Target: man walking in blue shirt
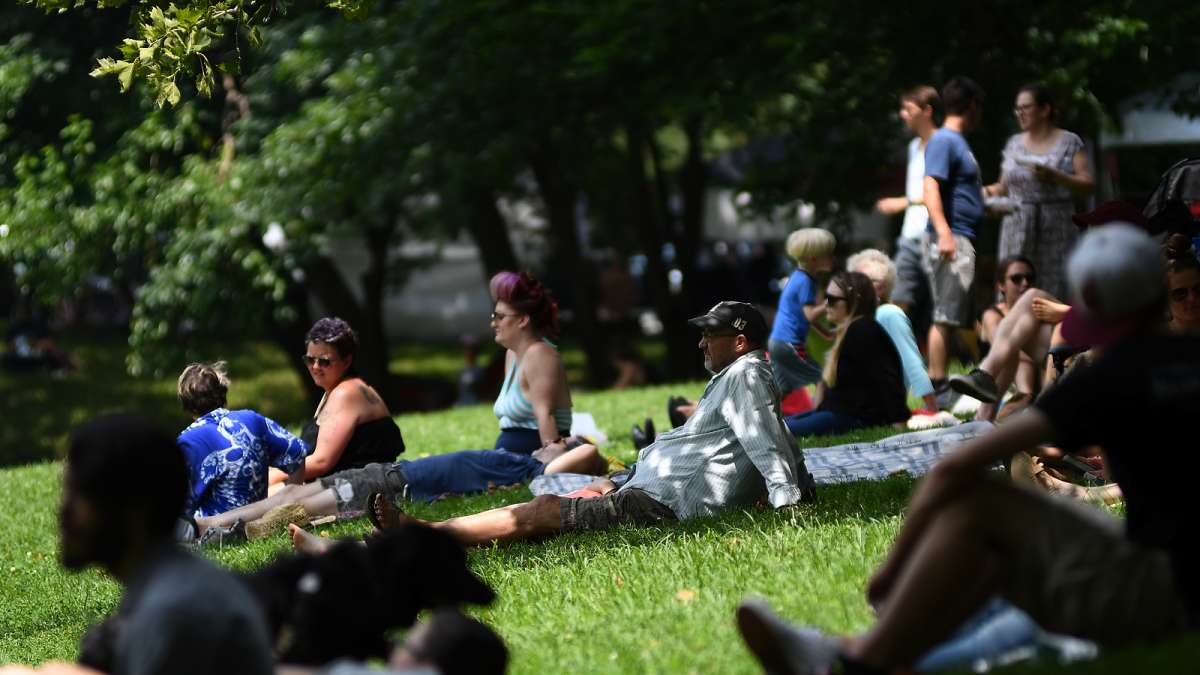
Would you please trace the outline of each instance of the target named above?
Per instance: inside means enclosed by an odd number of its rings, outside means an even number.
[[[942,100],[946,115],[943,125],[929,138],[925,152],[924,200],[930,217],[921,257],[929,280],[933,302],[933,317],[928,339],[929,376],[938,392],[947,391],[948,341],[954,330],[969,323],[971,311],[971,291],[975,270],[974,238],[984,212],[979,166],[963,134],[978,127],[982,117],[983,91],[976,82],[964,77],[954,77],[943,87]]]

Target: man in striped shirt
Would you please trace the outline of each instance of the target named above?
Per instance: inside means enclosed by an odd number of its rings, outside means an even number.
[[[467,545],[551,536],[565,530],[602,529],[624,524],[649,524],[714,515],[726,508],[752,505],[764,496],[775,509],[813,499],[815,485],[803,462],[803,456],[781,418],[779,396],[763,348],[767,334],[766,322],[756,308],[746,303],[726,301],[688,322],[703,331],[699,346],[704,355],[705,366],[713,375],[693,414],[684,425],[663,434],[640,452],[633,476],[619,489],[605,478],[592,485],[602,496],[585,498],[541,496],[529,502],[429,524],[452,532]],[[377,500],[375,518],[384,528],[416,521],[383,500]],[[327,544],[298,528],[291,528],[297,549],[320,550]]]

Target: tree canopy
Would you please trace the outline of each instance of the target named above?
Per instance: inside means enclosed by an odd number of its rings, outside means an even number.
[[[874,200],[896,165],[903,134],[894,117],[897,92],[919,83],[939,84],[953,74],[969,74],[989,91],[985,126],[973,142],[979,158],[994,157],[1011,131],[1011,96],[1025,81],[1044,81],[1064,99],[1064,126],[1093,137],[1131,94],[1160,90],[1180,110],[1196,110],[1197,91],[1174,88],[1200,38],[1185,28],[1200,10],[1130,2],[1043,3],[1026,0],[915,7],[826,0],[800,4],[753,0],[738,3],[546,0],[519,3],[339,0],[312,4],[249,1],[28,0],[0,11],[7,39],[0,47],[0,259],[15,270],[20,284],[47,299],[63,296],[91,273],[119,278],[135,307],[129,364],[134,371],[164,371],[208,335],[264,330],[293,349],[307,326],[310,297],[337,308],[367,337],[363,362],[374,378],[387,379],[382,298],[410,272],[390,253],[405,239],[441,240],[466,234],[478,244],[486,273],[534,262],[518,260],[496,201],[504,197],[536,202],[548,224],[549,274],[563,277],[595,382],[603,380],[605,346],[596,322],[590,248],[647,253],[647,289],[668,333],[668,373],[685,376],[696,368],[693,339],[682,322],[694,305],[711,302],[687,292],[703,230],[704,194],[714,181],[708,165],[724,153],[767,140],[784,150],[780,156],[754,158],[736,188],[753,194],[752,207],[766,210],[802,199],[829,217]],[[366,241],[370,259],[358,278],[346,278],[334,263],[330,242],[348,236]],[[681,293],[668,284],[669,263],[683,271]],[[999,162],[981,160],[986,175]]]

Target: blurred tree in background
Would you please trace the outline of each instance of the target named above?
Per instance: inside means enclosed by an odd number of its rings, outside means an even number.
[[[995,175],[1015,90],[1027,81],[1044,80],[1064,98],[1064,126],[1093,138],[1131,94],[1160,90],[1180,111],[1196,110],[1197,90],[1172,89],[1196,52],[1198,8],[1127,2],[986,2],[917,7],[850,1],[643,2],[356,2],[300,3],[29,0],[0,13],[0,168],[0,261],[18,272],[18,283],[47,299],[60,298],[91,273],[113,276],[134,305],[128,365],[135,372],[167,372],[208,336],[264,332],[293,353],[310,321],[309,298],[335,310],[362,331],[366,375],[390,392],[382,300],[409,272],[391,254],[405,239],[444,240],[466,233],[479,245],[485,275],[534,262],[517,260],[497,199],[533,199],[549,224],[550,265],[569,281],[575,314],[572,332],[586,350],[592,383],[602,383],[608,358],[592,302],[597,293],[584,217],[593,237],[623,251],[647,254],[647,290],[666,331],[668,377],[695,374],[694,335],[684,326],[713,158],[769,140],[785,152],[750,156],[741,186],[760,210],[805,200],[826,220],[873,201],[896,164],[904,134],[894,119],[897,93],[911,86],[969,74],[989,91],[984,129],[972,141],[987,179]],[[333,261],[329,242],[350,236],[365,241],[370,260],[355,278],[346,278]],[[671,249],[683,277],[682,291],[672,294],[663,250]]]

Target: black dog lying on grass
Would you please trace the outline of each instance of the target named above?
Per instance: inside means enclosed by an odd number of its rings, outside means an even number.
[[[452,536],[424,526],[410,525],[373,537],[365,546],[351,541],[342,542],[321,556],[285,554],[271,563],[242,577],[263,608],[278,662],[300,665],[321,665],[340,658],[363,660],[373,658],[386,659],[391,647],[385,636],[391,629],[412,627],[420,610],[462,604],[488,604],[496,597],[493,591],[467,568],[465,550]],[[89,629],[82,641],[78,663],[111,673],[113,647],[121,618],[115,614]]]

